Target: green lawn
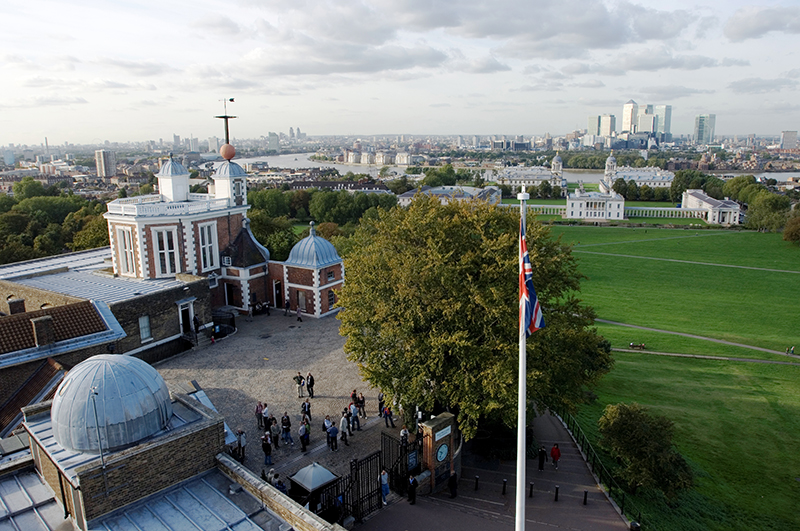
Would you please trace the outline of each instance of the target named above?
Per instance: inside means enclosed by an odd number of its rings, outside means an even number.
[[[655,528],[661,530],[722,530],[748,531],[756,529],[791,530],[800,528],[800,514],[797,510],[800,497],[800,455],[798,450],[800,427],[800,367],[791,366],[660,357],[615,352],[616,366],[602,381],[597,392],[599,399],[595,404],[582,407],[578,417],[590,438],[597,438],[596,422],[606,404],[622,402],[637,402],[650,408],[655,413],[666,416],[675,423],[675,442],[679,450],[689,461],[696,473],[696,487],[680,496],[678,503],[671,508],[661,500],[644,492],[633,499],[644,511]]]

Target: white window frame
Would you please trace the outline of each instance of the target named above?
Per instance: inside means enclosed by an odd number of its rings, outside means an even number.
[[[134,247],[133,231],[131,227],[118,227],[117,234],[119,253],[119,266],[120,274],[126,276],[136,276],[136,265]]]
[[[216,221],[199,224],[198,227],[199,236],[198,241],[198,247],[200,258],[201,272],[218,269],[220,264],[217,241],[217,226]]]
[[[156,278],[169,277],[173,277],[177,273],[181,271],[180,266],[179,244],[177,227],[152,228],[152,239],[153,255]],[[173,243],[173,250],[159,248],[158,233],[163,233],[165,235],[164,242],[167,242],[166,234],[171,234]],[[161,260],[162,254],[166,255],[164,262],[167,270],[163,270]],[[172,270],[170,270],[170,254],[172,259]]]
[[[139,325],[140,337],[141,343],[145,343],[153,340],[150,319],[149,315],[144,315],[139,317]]]
[[[331,289],[328,294],[328,308],[329,312],[333,307],[335,305],[336,299],[335,291]]]
[[[335,272],[333,271],[328,271],[327,274],[327,281],[329,282],[335,280]]]

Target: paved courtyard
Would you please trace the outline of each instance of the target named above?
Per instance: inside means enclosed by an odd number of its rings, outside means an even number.
[[[285,410],[290,415],[295,446],[282,445],[272,455],[274,469],[285,477],[316,460],[338,474],[348,474],[350,460],[367,454],[380,448],[380,432],[385,422],[377,416],[377,391],[364,383],[355,365],[347,360],[343,350],[345,339],[339,335],[339,321],[334,317],[319,319],[305,318],[299,323],[295,316],[285,317],[282,311],[273,311],[271,316],[256,316],[248,323],[244,316],[237,318],[238,332],[214,344],[191,350],[155,365],[168,384],[195,380],[205,391],[232,430],[243,429],[247,435],[246,466],[258,474],[265,465],[254,408],[259,400],[268,404],[269,410],[279,421]],[[338,452],[334,453],[327,449],[321,425],[326,414],[338,422],[354,388],[365,394],[368,419],[362,422],[362,431],[355,432],[348,447],[340,442]],[[302,454],[297,432],[301,415],[300,406],[305,399],[297,398],[296,385],[292,379],[299,371],[305,376],[310,371],[315,379],[315,398],[311,399],[311,444],[307,453]],[[399,435],[400,424],[393,432]]]

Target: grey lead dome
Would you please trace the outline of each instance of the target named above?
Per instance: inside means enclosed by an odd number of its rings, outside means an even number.
[[[295,245],[290,252],[288,259],[283,264],[290,266],[319,269],[342,262],[342,260],[334,247],[330,242],[316,234],[314,222],[310,222],[310,234]]]
[[[73,367],[57,390],[51,409],[52,425],[55,439],[65,449],[81,452],[99,452],[94,406],[91,398],[92,388],[96,388],[96,406],[103,451],[111,451],[130,446],[157,433],[167,426],[173,413],[169,392],[163,379],[157,371],[145,362],[135,357],[122,355],[97,355]]]

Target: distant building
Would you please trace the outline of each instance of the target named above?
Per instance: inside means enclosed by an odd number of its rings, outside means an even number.
[[[280,142],[278,134],[269,131],[267,150],[272,151],[278,154],[280,153]]]
[[[635,132],[638,114],[638,104],[633,100],[629,100],[623,107],[622,127],[622,131]]]
[[[598,136],[600,135],[600,115],[592,115],[588,117],[587,124],[587,135],[591,135]]]
[[[780,149],[784,150],[797,149],[797,131],[783,131],[781,134]]]
[[[639,113],[637,121],[637,132],[644,133],[655,133],[657,128],[657,116],[653,114],[643,113]]]
[[[638,186],[646,185],[652,188],[662,187],[663,188],[670,187],[674,178],[674,173],[654,167],[633,168],[629,167],[618,167],[614,156],[612,152],[607,159],[605,167],[605,173],[599,185],[600,191],[604,193],[611,193],[616,180],[622,178],[627,182],[632,181],[636,182]]]
[[[672,105],[654,105],[654,113],[657,117],[657,124],[656,133],[660,135],[667,135],[671,136],[671,123]]]
[[[616,118],[614,115],[610,115],[606,114],[600,116],[600,136],[608,137],[612,136],[616,131]]]
[[[401,207],[410,205],[415,195],[420,193],[438,198],[443,205],[455,200],[480,200],[488,202],[490,204],[499,204],[502,198],[502,194],[499,188],[494,186],[488,186],[484,188],[480,188],[461,186],[447,186],[435,187],[423,186],[419,189],[411,190],[399,196],[398,203]]]
[[[15,157],[13,151],[9,150],[5,150],[3,154],[4,162],[7,166],[13,166],[15,163]]]
[[[216,137],[211,136],[213,137],[209,137],[208,142],[208,146],[209,152],[218,153],[219,149],[219,139]]]
[[[707,223],[728,226],[741,224],[742,220],[742,212],[738,203],[731,200],[718,200],[710,197],[701,190],[695,189],[689,189],[683,192],[681,209],[703,209],[707,211],[703,218]]]
[[[695,117],[694,138],[695,144],[704,145],[710,144],[713,142],[715,134],[715,124],[716,114],[702,114]]]
[[[566,212],[563,216],[567,219],[581,219],[591,221],[616,220],[622,220],[625,214],[624,199],[622,196],[612,191],[608,193],[596,192],[585,192],[579,190],[568,195]]]
[[[109,178],[116,175],[116,156],[113,151],[103,150],[96,150],[95,154],[97,174],[99,178]]]

